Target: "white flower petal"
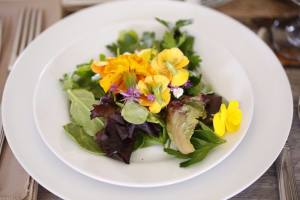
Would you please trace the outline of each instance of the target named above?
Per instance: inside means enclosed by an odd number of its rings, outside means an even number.
[[[174,88],[172,91],[173,95],[177,98],[179,98],[183,95],[184,91],[182,88]]]

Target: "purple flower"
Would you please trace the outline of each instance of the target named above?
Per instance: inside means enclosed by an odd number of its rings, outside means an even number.
[[[135,88],[127,88],[129,89],[125,92],[121,92],[121,94],[122,94],[124,98],[123,100],[125,101],[132,100],[134,101],[138,101],[138,97],[139,99],[141,95],[139,91]]]
[[[192,83],[189,79],[183,86],[184,90],[185,89],[192,87]]]
[[[112,84],[109,90],[111,92],[115,92],[117,89],[118,88],[116,84]]]
[[[153,94],[148,94],[146,97],[148,98],[146,99],[152,102],[155,100],[155,96]]]

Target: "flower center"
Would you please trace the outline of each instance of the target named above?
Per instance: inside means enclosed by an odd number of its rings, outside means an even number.
[[[155,99],[155,96],[152,94],[148,94],[147,96],[147,100],[151,101],[152,103]]]
[[[124,72],[124,78],[125,84],[127,88],[131,88],[135,87],[137,78],[136,77],[135,73],[126,72],[125,74]]]
[[[177,71],[173,64],[169,63],[171,62],[166,61],[165,64],[167,68],[172,74],[173,76],[177,74]]]
[[[154,95],[157,102],[161,104],[163,103],[163,101],[160,94],[161,93],[161,89],[160,88],[162,87],[159,86],[155,86],[157,87],[153,87],[152,90]]]

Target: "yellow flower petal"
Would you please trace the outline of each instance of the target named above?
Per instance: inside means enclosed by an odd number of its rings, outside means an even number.
[[[239,102],[237,101],[230,101],[227,109],[225,105],[226,104],[222,104],[220,108],[220,111],[214,115],[213,122],[214,129],[217,135],[219,136],[223,136],[225,133],[226,132],[233,132],[237,131],[240,127],[241,122],[242,118],[242,113],[240,109],[239,108]]]
[[[224,136],[225,132],[225,124],[224,119],[221,118],[223,118],[221,114],[222,113],[216,113],[213,118],[213,125],[215,133],[220,137]]]
[[[107,66],[107,62],[99,61],[94,61],[91,66],[92,71],[95,73],[97,73],[101,75],[103,74],[103,71],[105,67],[106,64]]]
[[[184,85],[187,81],[189,77],[189,72],[185,69],[181,69],[177,70],[177,72],[173,77],[171,82],[172,86],[180,86]]]
[[[152,68],[155,72],[157,74],[163,75],[169,78],[170,80],[171,78],[172,77],[170,72],[169,71],[165,66],[165,64],[160,64],[158,63],[158,59],[157,57],[153,59],[151,63],[151,66]]]
[[[137,85],[138,90],[143,94],[146,95],[149,93],[150,93],[147,86],[144,81],[140,80]]]
[[[149,107],[150,112],[155,113],[159,113],[160,112],[162,107],[161,104],[160,104],[156,101],[152,103]]]
[[[182,57],[184,56],[180,49],[176,48],[170,48],[172,49],[167,49],[163,50],[160,54],[159,52],[159,59],[163,62],[168,61],[173,64],[175,65],[179,63]]]
[[[242,113],[240,109],[239,108],[239,103],[236,101],[231,101],[228,106],[227,112],[226,123],[225,123],[227,131],[229,132],[233,132],[237,131],[240,127],[240,126],[242,119]]]
[[[131,87],[136,84],[139,80],[143,80],[145,77],[153,74],[153,70],[148,62],[141,57],[135,54],[124,54],[114,58],[107,58],[105,62],[96,61],[92,65],[92,70],[96,73],[100,74],[101,79],[99,83],[106,93],[108,91],[112,84],[116,84],[118,88],[117,92],[125,91],[129,88],[126,87]],[[129,84],[128,80],[128,74],[132,74],[135,80]]]
[[[153,81],[154,81],[156,85],[160,85],[161,86],[161,90],[165,90],[168,86],[170,82],[168,78],[166,76],[160,75],[154,75],[153,77]]]
[[[154,102],[149,101],[146,97],[142,97],[139,99],[139,103],[143,106],[147,106],[146,107],[152,106],[150,105]]]
[[[223,103],[222,102],[220,109],[220,113],[223,121],[225,122],[227,115],[227,109],[225,104]]]
[[[177,68],[182,68],[188,65],[189,61],[187,57],[185,56],[183,56],[180,62],[177,64],[176,65]]]
[[[239,102],[235,100],[231,100],[233,101],[230,101],[228,105],[228,109],[238,109],[239,107]]]
[[[170,89],[168,88],[164,90],[161,95],[164,103],[163,107],[164,106],[165,106],[169,103],[171,98]]]
[[[102,79],[101,78],[99,82],[101,87],[103,88],[104,92],[107,92],[110,88],[113,85],[111,84],[116,84],[117,80],[120,79],[119,74],[112,74],[104,76]]]
[[[154,84],[153,76],[147,76],[144,80],[145,84],[149,86],[153,86]]]
[[[157,55],[158,51],[157,53],[157,50],[151,48],[145,49],[144,49],[137,54],[145,60],[145,61],[150,62],[153,58],[153,57]]]

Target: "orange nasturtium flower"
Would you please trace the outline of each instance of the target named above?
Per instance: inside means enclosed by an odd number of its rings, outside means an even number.
[[[139,103],[144,106],[149,107],[150,112],[155,113],[159,113],[163,107],[165,107],[170,101],[171,97],[170,93],[170,89],[168,88],[169,80],[167,77],[160,75],[155,75],[151,76],[147,76],[144,80],[140,80],[137,85],[137,87],[143,96],[140,98]]]
[[[117,57],[109,58],[105,62],[97,61],[93,62],[92,66],[92,70],[96,73],[100,75],[99,83],[105,92],[109,91],[112,87],[116,88],[118,93],[126,90],[131,87],[135,87],[135,85],[139,80],[143,79],[147,76],[152,74],[153,72],[149,63],[144,59],[142,57],[135,54],[124,54]]]
[[[151,64],[153,68],[156,72],[157,73],[165,76],[168,77],[171,82],[171,85],[176,87],[184,85],[188,80],[189,76],[189,73],[187,69],[185,69],[189,62],[188,58],[182,53],[180,49],[176,48],[172,48],[170,49],[166,49],[161,52],[152,60]]]
[[[213,119],[213,123],[214,129],[216,134],[221,137],[222,136],[227,132],[233,132],[237,131],[240,127],[240,126],[242,119],[242,113],[240,109],[239,108],[239,102],[237,101],[230,101],[228,106],[227,109],[225,104],[221,104],[220,111],[214,115]]]

